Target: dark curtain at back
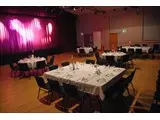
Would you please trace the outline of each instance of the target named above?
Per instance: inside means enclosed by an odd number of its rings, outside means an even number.
[[[64,14],[58,16],[54,18],[43,18],[27,16],[13,15],[0,15],[0,50],[1,64],[5,64],[9,62],[10,62],[9,59],[13,59],[13,61],[17,61],[17,60],[22,58],[27,57],[27,54],[34,51],[34,52],[39,51],[38,54],[44,52],[42,53],[46,55],[51,54],[68,51],[72,51],[76,49],[76,17],[70,14]]]

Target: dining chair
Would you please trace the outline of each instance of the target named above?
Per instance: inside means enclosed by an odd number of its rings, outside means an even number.
[[[24,77],[26,72],[28,72],[28,76],[30,77],[30,69],[27,64],[28,63],[18,63],[18,67],[20,72],[20,78]]]
[[[160,91],[158,91],[156,89],[154,96],[154,100],[156,101],[156,105],[159,101],[160,103]]]
[[[128,81],[121,78],[120,80],[119,80],[114,84],[107,89],[105,91],[104,89],[105,99],[102,101],[102,106],[104,110],[105,109],[103,104],[105,104],[105,102],[103,102],[103,101],[107,101],[111,107],[112,108],[114,109],[111,110],[107,110],[113,112],[114,112],[118,110],[119,106],[122,106],[122,104],[124,108],[128,110],[130,105],[127,101],[126,99],[129,95],[130,97],[129,89],[128,91],[128,86],[129,82]],[[128,96],[125,96],[123,95],[126,90],[127,90],[128,94]]]
[[[84,48],[79,48],[79,53],[77,54],[81,57],[86,55]]]
[[[49,91],[51,92],[50,99],[50,103],[51,103],[53,95],[55,92],[58,93],[59,98],[60,97],[63,97],[62,89],[60,85],[59,86],[59,82],[54,80],[48,79],[47,79],[49,86]]]
[[[49,62],[45,65],[48,67],[49,67],[53,65],[55,57],[56,56],[52,55]]]
[[[125,48],[121,48],[121,52],[127,53],[126,49]]]
[[[97,52],[97,47],[93,47],[93,51],[94,53]]]
[[[153,44],[153,51],[154,53],[160,50],[160,45],[158,44]]]
[[[95,61],[90,59],[86,59],[86,64],[95,64]]]
[[[107,65],[107,61],[105,59],[101,58],[98,51],[95,53],[96,60],[96,64],[101,65]]]
[[[128,53],[132,55],[134,54],[134,49],[132,48],[128,48]]]
[[[41,91],[46,92],[47,90],[48,94],[48,97],[47,102],[50,103],[50,97],[49,99],[51,91],[49,84],[48,85],[48,81],[46,84],[43,78],[39,76],[35,76],[35,79],[38,86],[39,87],[37,99],[39,100],[40,93]]]
[[[142,49],[136,49],[135,54],[137,58],[140,58],[142,54]]]
[[[64,68],[64,66],[68,66],[70,63],[67,61],[63,62],[61,64]]]
[[[123,56],[122,57],[122,65],[124,68],[128,68],[129,55],[127,54]]]
[[[115,59],[114,61],[114,56],[106,56],[106,60],[108,64],[108,65],[113,66],[116,64]]]
[[[146,44],[142,44],[142,47],[147,47],[149,45]]]
[[[45,60],[41,61],[38,61],[36,64],[36,69],[35,67],[36,71],[37,69],[36,74],[38,70],[39,73],[39,69],[42,73],[45,71],[46,64],[45,66]]]
[[[53,70],[58,69],[58,65],[53,65],[49,67],[49,71]]]
[[[128,80],[129,85],[131,85],[133,90],[134,96],[136,96],[136,92],[132,81],[133,81],[134,76],[136,71],[136,69],[132,69],[134,70],[130,71],[130,74],[127,78],[127,82]]]
[[[134,46],[138,47],[142,46],[139,44],[134,44]]]
[[[64,97],[64,99],[60,102],[55,105],[57,108],[62,107],[64,108],[62,109],[66,112],[69,112],[70,109],[74,110],[71,108],[76,104],[80,104],[80,106],[78,105],[75,107],[80,107],[80,111],[81,111],[82,105],[84,101],[83,100],[84,94],[82,92],[78,91],[77,87],[76,86],[64,83],[63,82],[62,90]]]
[[[15,66],[13,63],[9,63],[9,65],[11,69],[11,77],[14,73],[14,77],[15,77],[17,72],[19,69],[17,63]]]

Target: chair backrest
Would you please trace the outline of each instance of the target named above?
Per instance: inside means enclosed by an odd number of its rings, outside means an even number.
[[[112,51],[110,50],[104,50],[105,53]]]
[[[123,56],[122,59],[123,62],[128,62],[129,58],[129,55],[127,54]]]
[[[93,52],[97,52],[97,47],[94,47],[93,50]]]
[[[39,76],[35,76],[36,81],[38,86],[41,88],[45,88],[46,86],[45,82],[43,78]]]
[[[79,53],[85,53],[85,50],[82,48],[80,48],[79,51]]]
[[[22,71],[29,71],[29,67],[28,67],[27,63],[18,63],[19,70]]]
[[[115,56],[106,56],[106,60],[109,65],[114,65],[115,62],[114,57]]]
[[[60,93],[61,91],[61,89],[58,81],[47,79],[49,85],[49,89],[52,91],[55,91]]]
[[[115,91],[116,95],[115,93],[116,97],[121,96],[123,96],[123,94],[126,90],[127,89],[129,84],[133,79],[136,69],[133,71],[132,71],[130,75],[126,78],[122,78],[118,81],[120,82],[117,82],[116,86],[115,84],[115,88],[116,90],[117,88],[117,92],[115,89],[116,92]]]
[[[94,60],[86,59],[86,64],[95,64],[95,61]]]
[[[53,65],[49,67],[50,72],[52,70],[58,69],[58,65]]]
[[[128,78],[128,83],[130,83],[132,81],[136,71],[136,69],[134,69],[128,77],[127,80]]]
[[[129,54],[133,54],[134,53],[134,49],[133,48],[129,48],[128,51]]]
[[[136,51],[136,54],[142,54],[142,49],[136,49],[135,53]]]
[[[46,60],[47,62],[48,60],[48,56],[46,55],[47,56],[43,56]]]
[[[158,50],[159,50],[159,44],[154,44],[153,47],[153,51]]]
[[[36,64],[36,69],[41,69],[45,68],[45,61],[38,61]]]
[[[104,93],[107,98],[115,99],[121,96],[123,96],[123,94],[126,89],[127,84],[127,80],[125,80],[121,78],[122,79],[119,79],[117,83],[116,83],[106,90],[105,89]]]
[[[60,64],[63,66],[68,66],[70,63],[67,61],[63,62]]]
[[[49,65],[53,65],[55,56],[51,56],[50,60]]]
[[[143,47],[147,47],[149,45],[146,44],[142,44]]]
[[[95,52],[95,56],[97,60],[101,58],[100,57],[99,52]]]
[[[9,63],[10,68],[13,69],[14,66],[13,63]]]
[[[136,44],[133,46],[140,47],[140,45],[138,44]]]
[[[126,53],[127,52],[125,48],[122,48],[121,51],[122,52]]]
[[[76,86],[64,83],[63,82],[63,86],[65,93],[66,94],[71,97],[76,98],[78,95],[78,90]]]

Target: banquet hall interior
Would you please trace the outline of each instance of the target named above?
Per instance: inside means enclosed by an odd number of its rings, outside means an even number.
[[[160,7],[132,6],[44,6],[1,6],[0,9],[0,112],[3,113],[156,113],[160,112],[160,24]]]

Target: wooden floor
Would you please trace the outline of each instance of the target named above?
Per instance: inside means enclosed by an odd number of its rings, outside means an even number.
[[[54,102],[50,105],[45,104],[37,99],[38,87],[34,78],[33,76],[31,79],[25,78],[21,79],[17,78],[15,79],[10,76],[10,69],[8,65],[3,65],[5,66],[0,66],[0,112],[16,112],[20,113],[25,112],[37,112],[35,113],[44,112],[53,112],[57,113],[61,112],[54,107]],[[160,66],[160,60],[137,60],[139,59],[133,61],[135,65],[138,69],[134,77],[133,83],[136,89],[137,92],[141,89],[142,89],[147,92],[148,91],[154,91],[155,89],[157,76],[157,72]],[[56,55],[54,64],[56,64],[60,65],[60,63],[66,60],[71,62],[71,55],[74,53],[62,53],[64,54],[60,54]],[[94,56],[90,57],[79,57],[75,55],[74,60],[77,61],[83,62],[88,58],[95,59],[95,57]]]

